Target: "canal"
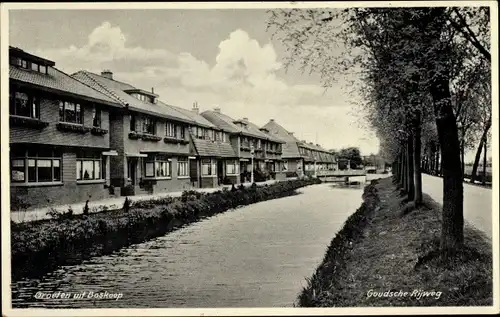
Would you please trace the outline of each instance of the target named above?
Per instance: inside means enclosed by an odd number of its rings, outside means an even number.
[[[344,222],[361,204],[362,185],[348,188],[335,188],[330,184],[319,184],[300,189],[297,195],[250,205],[212,217],[149,241],[122,249],[110,255],[93,258],[79,265],[65,266],[38,279],[21,280],[12,285],[12,308],[38,307],[56,308],[110,308],[239,307],[292,307],[307,278],[312,275],[325,254],[327,247]],[[89,292],[104,294],[121,294],[121,299],[88,299]],[[36,299],[40,295],[47,296],[59,292],[70,294],[69,298]],[[72,298],[74,294],[84,293],[83,299]]]

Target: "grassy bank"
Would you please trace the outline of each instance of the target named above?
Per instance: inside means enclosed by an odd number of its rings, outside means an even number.
[[[126,246],[160,236],[181,226],[241,206],[272,199],[294,195],[298,188],[317,183],[317,180],[293,180],[263,186],[239,187],[212,193],[202,193],[194,191],[185,191],[181,197],[136,202],[130,205],[126,202],[123,209],[97,213],[74,215],[69,214],[55,219],[17,224],[11,223],[11,255],[12,279],[17,280],[23,277],[35,277],[50,271],[61,265],[69,265],[81,263],[85,259],[95,256],[107,254]]]
[[[429,253],[439,248],[440,222],[440,205],[425,195],[423,206],[403,216],[402,199],[389,178],[375,182],[365,188],[363,205],[346,222],[344,227],[332,242],[322,263],[298,298],[298,305],[305,307],[422,306],[475,306],[492,305],[492,249],[490,244],[476,229],[466,226],[465,233],[466,252],[452,262],[443,263],[437,258],[424,260]]]

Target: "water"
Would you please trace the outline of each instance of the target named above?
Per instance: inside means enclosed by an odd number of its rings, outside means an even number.
[[[12,285],[12,308],[36,307],[61,308],[112,308],[237,307],[291,307],[301,290],[322,260],[327,247],[344,222],[361,204],[362,185],[348,188],[335,188],[330,184],[320,184],[301,189],[299,195],[258,203],[221,214],[204,220],[150,241],[125,248],[110,255],[97,257],[79,265],[65,266],[38,279],[23,280]],[[87,299],[89,292],[114,294],[122,297],[118,299]],[[67,293],[71,298],[35,299],[36,292],[41,292],[47,296],[59,292]],[[86,292],[83,299],[72,298],[74,294]]]

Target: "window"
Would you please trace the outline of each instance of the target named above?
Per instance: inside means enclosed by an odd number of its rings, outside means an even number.
[[[248,148],[249,144],[248,138],[244,137],[242,142],[243,146],[247,146]]]
[[[101,180],[103,175],[102,170],[103,165],[102,162],[102,157],[100,153],[82,153],[77,155],[76,166],[76,170],[77,180]]]
[[[288,161],[284,160],[283,163],[283,171],[287,171],[288,169]]]
[[[180,139],[185,139],[185,127],[183,126],[179,126],[180,134]]]
[[[216,166],[215,161],[214,161],[210,159],[202,159],[202,175],[207,176],[217,175],[216,174]]]
[[[155,176],[154,167],[154,162],[146,162],[145,165],[145,177],[153,177]]]
[[[134,115],[130,115],[130,131],[136,131],[136,116]]]
[[[32,62],[31,65],[31,70],[33,70],[38,72],[39,70],[39,65],[35,63]]]
[[[155,161],[155,165],[156,177],[170,177],[171,175],[171,171],[170,166],[171,166],[169,161]]]
[[[226,162],[226,174],[229,175],[234,175],[239,174],[239,162],[234,160],[232,160]]]
[[[204,135],[204,131],[203,130],[205,129],[198,127],[197,128],[197,138],[202,139]]]
[[[40,100],[37,96],[30,94],[26,92],[14,91],[14,90],[10,92],[10,114],[13,115],[39,119],[39,108]]]
[[[149,178],[159,177],[157,178],[164,177],[171,177],[171,162],[164,156],[160,155],[156,155],[149,158],[149,160],[145,162],[145,177],[151,177]]]
[[[44,65],[40,65],[39,72],[43,73],[48,74],[47,70],[47,66]]]
[[[11,180],[14,182],[24,182],[26,181],[25,176],[25,159],[13,159],[11,162]]]
[[[143,131],[144,133],[153,134],[154,136],[155,132],[156,121],[149,117],[145,117],[143,121]]]
[[[93,113],[93,127],[101,127],[101,110],[99,108],[95,107],[94,106]]]
[[[59,104],[59,121],[62,122],[72,123],[79,124],[83,124],[83,119],[82,110],[80,104],[64,101],[60,101]]]
[[[21,58],[17,57],[11,57],[10,60],[10,64],[16,66],[20,66],[22,65],[22,61]]]
[[[178,166],[178,170],[177,172],[178,176],[182,177],[184,176],[188,176],[189,171],[188,166],[188,159],[184,157],[179,157],[178,160],[177,164]]]
[[[25,60],[21,60],[21,67],[27,69],[28,67],[28,62]]]
[[[166,136],[169,137],[175,138],[176,136],[176,125],[172,123],[168,122],[166,124]]]
[[[210,139],[210,135],[212,131],[208,129],[204,129],[203,138],[206,139]]]
[[[42,151],[30,150],[29,151],[22,150],[18,151],[15,151],[11,160],[11,181],[15,183],[26,183],[49,182],[56,182],[61,181],[61,166],[62,154],[56,150],[46,150]]]
[[[257,148],[260,149],[261,149],[262,143],[261,145],[261,140],[259,140],[261,139],[257,140]]]

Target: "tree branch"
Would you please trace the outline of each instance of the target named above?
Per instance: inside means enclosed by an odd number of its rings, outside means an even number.
[[[489,51],[481,44],[474,33],[470,28],[465,19],[459,12],[458,9],[454,8],[453,11],[456,14],[460,21],[461,25],[454,20],[449,14],[448,19],[452,26],[458,31],[463,34],[466,39],[475,47],[476,47],[483,56],[491,63],[491,55]],[[465,32],[464,28],[467,30]]]

